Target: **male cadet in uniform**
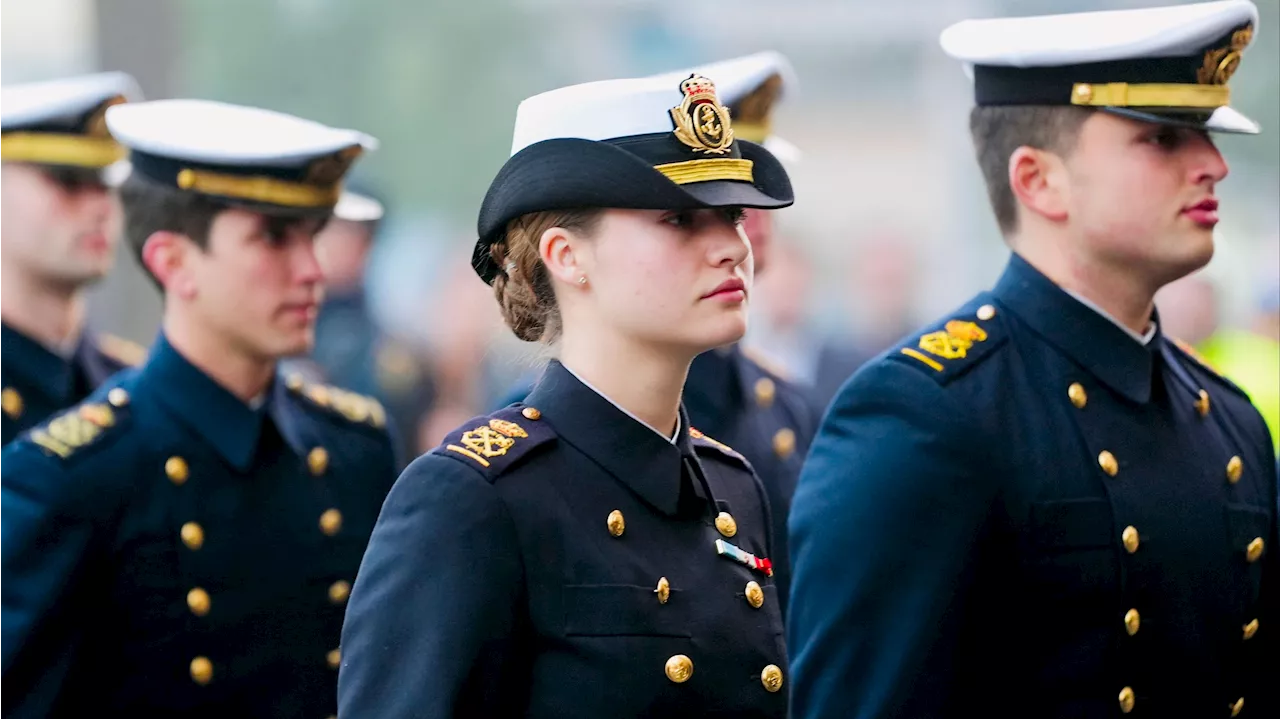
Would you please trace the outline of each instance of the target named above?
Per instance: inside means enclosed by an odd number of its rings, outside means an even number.
[[[0,406],[3,445],[57,411],[78,402],[115,372],[140,360],[145,350],[120,338],[86,331],[84,289],[105,276],[113,263],[119,228],[119,211],[104,178],[104,169],[121,159],[125,152],[108,134],[103,117],[107,108],[138,95],[135,81],[123,72],[101,74],[4,87],[0,101],[0,214],[3,218],[0,306],[3,310]]]
[[[794,568],[789,632],[795,717],[1278,717],[1277,470],[1265,425],[1244,394],[1164,337],[1151,301],[1157,289],[1209,262],[1218,213],[1214,190],[1228,172],[1209,131],[1257,132],[1257,126],[1229,107],[1227,82],[1257,26],[1257,11],[1247,0],[1167,8],[961,23],[942,33],[943,49],[972,66],[977,105],[970,126],[999,226],[1014,254],[995,288],[874,360],[847,384],[828,411],[799,482],[790,523]]]
[[[132,173],[121,189],[128,243],[164,294],[163,328],[144,366],[118,375],[86,400],[10,443],[2,458],[3,672],[4,716],[261,716],[324,717],[335,713],[341,621],[351,584],[397,464],[383,409],[376,402],[341,390],[277,377],[277,359],[309,350],[322,283],[312,239],[338,200],[341,177],[372,138],[265,110],[183,100],[130,104],[109,109],[106,120],[113,135],[131,150]]]
[[[787,520],[792,494],[819,419],[817,410],[809,401],[806,393],[735,344],[702,353],[691,364],[682,397],[692,425],[739,451],[750,463],[764,485],[770,502],[774,577],[785,612],[790,576],[787,546]],[[736,137],[761,144],[784,161],[800,154],[794,146],[772,133],[772,112],[787,86],[795,86],[794,72],[788,60],[780,53],[768,51],[661,75],[677,82],[695,72],[715,79],[719,96],[730,111]],[[774,221],[770,210],[744,209],[744,228],[751,241],[756,274],[767,268],[769,255],[773,252]],[[523,400],[531,385],[527,379],[502,405]]]

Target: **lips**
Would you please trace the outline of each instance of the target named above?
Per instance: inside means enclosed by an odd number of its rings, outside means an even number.
[[[295,303],[282,306],[282,311],[288,315],[302,317],[309,319],[314,317],[318,311],[318,305],[314,303]]]
[[[1214,198],[1206,198],[1195,204],[1184,209],[1182,213],[1189,217],[1197,224],[1203,227],[1210,228],[1217,224],[1219,218],[1218,213],[1218,201]]]
[[[727,279],[723,282],[712,291],[702,296],[702,300],[719,296],[728,297],[734,295],[734,293],[740,293],[745,297],[745,283],[740,279],[735,277]]]

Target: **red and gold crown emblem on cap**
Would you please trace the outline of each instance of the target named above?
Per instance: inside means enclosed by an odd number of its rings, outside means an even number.
[[[675,125],[674,134],[679,141],[698,153],[722,155],[730,151],[735,136],[730,121],[729,111],[719,102],[714,82],[710,79],[697,74],[693,74],[679,84],[683,98],[680,104],[669,111]]]

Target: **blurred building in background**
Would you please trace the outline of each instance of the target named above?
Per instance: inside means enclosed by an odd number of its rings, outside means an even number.
[[[970,82],[936,45],[939,30],[963,17],[1162,5],[1176,0],[925,0],[892,4],[871,0],[703,0],[472,0],[460,4],[409,0],[6,0],[3,10],[0,68],[5,83],[117,68],[138,77],[148,98],[191,96],[259,105],[365,131],[381,139],[381,149],[361,161],[355,180],[384,188],[390,214],[371,258],[366,285],[375,320],[437,367],[437,412],[415,430],[428,443],[478,409],[546,354],[505,335],[489,292],[466,265],[479,200],[508,151],[516,103],[528,95],[568,83],[655,73],[764,49],[777,49],[792,59],[800,88],[781,110],[776,129],[804,153],[792,170],[798,202],[780,214],[779,243],[795,251],[762,279],[749,342],[827,397],[850,371],[924,318],[940,314],[995,279],[1007,255],[990,214],[967,136]],[[1262,136],[1217,138],[1233,169],[1221,191],[1220,250],[1207,274],[1217,279],[1215,321],[1223,327],[1247,329],[1268,278],[1280,275],[1273,255],[1280,226],[1280,2],[1257,0],[1262,18],[1256,40],[1233,83],[1233,102],[1263,123]],[[122,259],[115,275],[97,290],[91,317],[99,326],[145,343],[154,337],[159,302],[130,257]]]

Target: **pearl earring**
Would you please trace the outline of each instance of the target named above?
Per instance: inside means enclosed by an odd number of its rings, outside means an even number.
[[[584,276],[580,276],[576,282],[580,285],[585,285],[588,279]]]

